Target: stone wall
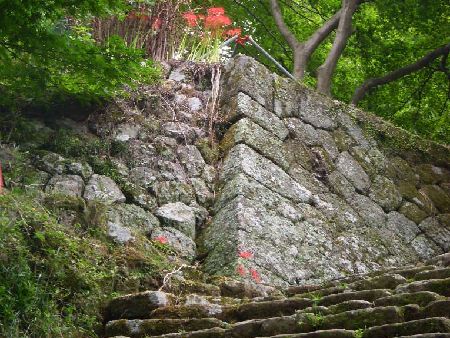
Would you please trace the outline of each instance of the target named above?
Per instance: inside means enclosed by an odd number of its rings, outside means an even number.
[[[450,148],[423,140],[372,115],[315,93],[291,81],[273,74],[249,57],[239,55],[227,65],[222,80],[222,114],[230,124],[221,142],[224,155],[219,184],[220,192],[215,202],[213,220],[204,233],[204,245],[208,253],[204,266],[209,273],[231,275],[275,285],[301,284],[337,278],[356,273],[365,273],[383,268],[420,262],[450,250]]]
[[[174,63],[166,65],[166,77],[157,85],[141,88],[127,97],[111,102],[105,111],[92,114],[88,121],[78,123],[61,117],[54,121],[31,120],[29,126],[34,129],[27,144],[0,144],[0,162],[3,166],[7,181],[7,188],[18,186],[41,193],[50,205],[62,209],[60,221],[70,228],[77,224],[86,224],[90,228],[98,228],[117,245],[132,246],[138,242],[151,251],[149,241],[165,243],[168,256],[190,263],[197,257],[196,240],[199,232],[209,216],[209,209],[213,203],[216,172],[208,143],[208,104],[211,100],[211,70],[209,66],[190,63]],[[15,179],[7,180],[23,164],[28,172]],[[19,149],[27,164],[19,163],[14,149]],[[32,135],[43,135],[38,141],[32,140]]]

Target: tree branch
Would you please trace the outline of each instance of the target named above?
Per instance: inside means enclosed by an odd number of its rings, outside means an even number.
[[[296,37],[295,36],[290,30],[285,23],[282,15],[280,6],[279,5],[277,0],[270,0],[272,14],[274,18],[276,24],[281,34],[285,39],[293,51],[297,49],[300,44]]]
[[[342,8],[338,28],[333,45],[325,61],[318,69],[318,83],[317,88],[319,92],[327,95],[331,95],[331,80],[339,59],[345,47],[348,40],[352,33],[352,17],[359,3],[359,0],[342,0]]]
[[[381,77],[368,79],[359,87],[355,91],[351,103],[357,105],[364,97],[368,91],[375,87],[389,83],[394,81],[419,70],[427,66],[437,58],[441,56],[445,56],[449,54],[450,50],[450,44],[440,47],[429,53],[414,63],[410,64],[406,66],[391,72]]]

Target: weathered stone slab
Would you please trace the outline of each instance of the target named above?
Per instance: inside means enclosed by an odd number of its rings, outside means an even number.
[[[243,117],[247,117],[265,129],[271,132],[283,141],[287,137],[288,131],[283,122],[278,117],[255,101],[249,96],[243,93],[238,93],[236,97],[231,98],[227,106],[222,108],[228,120],[233,121]]]
[[[393,211],[388,214],[387,221],[387,228],[395,233],[399,234],[401,238],[405,240],[406,243],[409,243],[421,232],[418,226],[413,222],[401,214],[397,212]]]
[[[292,138],[298,139],[305,143],[306,145],[310,146],[321,145],[320,135],[316,129],[312,126],[303,122],[297,118],[286,118],[285,122],[290,134]]]
[[[149,315],[152,310],[162,307],[169,306],[174,303],[174,296],[160,291],[147,291],[139,293],[122,296],[111,300],[107,307],[107,319],[109,320],[125,318],[129,319],[138,318],[143,318],[148,315]]]
[[[354,160],[352,156],[347,152],[342,152],[339,156],[336,162],[336,167],[354,186],[358,192],[366,192],[370,186],[370,181],[369,177],[358,162]]]
[[[269,70],[249,57],[244,55],[240,55],[226,63],[224,74],[221,79],[222,93],[223,93],[221,98],[224,103],[232,97],[238,95],[239,91],[245,93],[253,98],[257,102],[268,109],[272,109],[273,105],[273,84],[272,75]]]
[[[182,232],[174,228],[169,227],[165,227],[161,228],[157,227],[152,230],[150,238],[153,240],[162,241],[164,242],[167,241],[167,245],[172,249],[176,251],[179,256],[188,260],[194,259],[196,255],[196,245],[192,238],[188,237]]]
[[[369,197],[379,205],[387,212],[397,210],[401,203],[402,197],[400,193],[397,189],[394,183],[389,179],[385,177],[379,175],[376,176],[370,189]]]
[[[244,144],[239,144],[232,149],[228,154],[225,160],[222,171],[221,176],[222,181],[228,180],[240,173],[244,173],[251,177],[268,188],[278,193],[288,199],[298,202],[308,202],[311,198],[311,192],[306,189],[296,182],[279,167],[269,160],[260,155]]]
[[[196,177],[200,176],[206,164],[199,150],[193,145],[188,145],[186,146],[179,146],[177,150],[178,155],[181,163],[185,166],[187,173],[190,177]]]
[[[135,239],[136,233],[140,233],[144,235],[150,234],[153,229],[159,225],[158,219],[149,212],[135,205],[129,204],[121,204],[121,205],[110,207],[107,213],[107,230],[108,236],[112,238],[116,243],[124,244]]]
[[[297,113],[300,118],[305,122],[312,125],[317,128],[331,130],[337,127],[337,123],[334,119],[333,113],[333,109],[320,97],[314,93],[308,93],[311,95],[306,95],[302,97],[299,103],[299,109]]]
[[[179,202],[165,204],[160,207],[155,211],[155,215],[160,219],[162,225],[172,227],[182,232],[186,235],[191,238],[195,238],[196,227],[196,220],[194,211],[192,207],[188,206],[183,203]]]
[[[287,159],[288,157],[285,151],[285,147],[282,141],[270,132],[267,131],[247,118],[244,118],[235,123],[227,132],[221,142],[221,148],[227,153],[235,144],[243,143],[249,146],[277,164],[285,170],[288,170],[289,164]]]
[[[59,194],[67,196],[76,197],[81,197],[83,193],[84,188],[84,184],[83,180],[80,176],[74,175],[56,175],[51,178],[46,187],[45,190],[46,193]]]
[[[446,252],[450,251],[450,229],[440,222],[439,222],[438,218],[434,217],[429,217],[424,220],[419,224],[419,228],[431,239],[440,247]]]
[[[84,194],[84,198],[88,201],[97,200],[106,203],[118,203],[125,202],[126,198],[117,185],[110,177],[94,174],[90,179],[88,183],[85,188]]]

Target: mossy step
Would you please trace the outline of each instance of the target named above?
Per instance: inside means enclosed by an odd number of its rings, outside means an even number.
[[[442,254],[431,259],[427,262],[427,264],[441,266],[441,267],[445,267],[450,266],[450,252],[448,253]]]
[[[434,270],[436,267],[433,265],[427,265],[423,266],[417,266],[409,268],[405,268],[393,269],[390,273],[395,273],[400,275],[407,279],[413,279],[415,276],[417,274],[424,271]]]
[[[391,306],[385,307],[370,308],[347,311],[336,314],[323,316],[319,314],[299,314],[297,317],[299,333],[305,333],[318,330],[341,329],[354,330],[390,323],[394,323],[403,322],[404,318],[404,309],[402,308]]]
[[[357,338],[357,333],[352,330],[334,329],[332,330],[320,330],[313,332],[308,333],[290,334],[285,334],[268,337],[269,338]],[[263,338],[262,336],[257,338]]]
[[[450,300],[446,299],[448,300],[441,300],[435,301],[431,303],[427,306],[422,309],[418,315],[420,318],[433,317],[443,317],[450,318]]]
[[[378,326],[372,327],[364,331],[363,338],[386,338],[404,336],[421,334],[428,333],[450,333],[450,320],[446,318],[440,317],[436,317],[434,318],[430,318],[410,321],[402,323],[389,324]]]
[[[119,335],[124,335],[133,338],[139,338],[149,336],[155,336],[170,333],[176,333],[182,331],[196,331],[204,329],[208,329],[216,327],[223,328],[227,325],[220,320],[213,318],[203,318],[201,319],[149,319],[139,320],[141,319],[128,320],[124,319],[111,321],[107,323],[105,329],[106,333],[106,337],[111,337]]]
[[[400,338],[450,338],[450,333],[428,333],[424,334],[419,334],[415,335],[405,336],[397,337]]]
[[[395,291],[397,293],[405,293],[412,292],[427,291],[434,292],[446,297],[450,297],[450,278],[443,279],[436,279],[416,281],[411,283],[398,285]]]
[[[403,284],[407,282],[406,278],[398,274],[385,274],[374,277],[360,280],[356,282],[349,284],[348,287],[353,290],[358,291],[377,289],[395,289],[398,285]]]
[[[291,296],[293,296],[305,298],[316,298],[341,293],[349,290],[348,289],[347,284],[343,283],[338,285],[333,286],[329,286],[321,288],[318,288],[313,291],[300,293],[296,293],[297,289],[292,288],[288,289],[287,294]],[[303,290],[300,287],[299,291]]]
[[[266,337],[276,335],[282,333],[299,333],[297,317],[293,315],[291,316],[276,317],[264,319],[255,319],[237,323],[233,324],[232,328],[227,330],[226,337],[241,338],[251,338],[259,336]]]
[[[304,309],[313,305],[313,301],[310,299],[293,297],[287,299],[268,301],[246,303],[236,307],[231,307],[227,309],[224,309],[223,320],[230,322],[242,321],[252,319],[260,319],[272,317],[280,317],[294,314],[298,310]]]
[[[195,331],[179,333],[173,333],[155,336],[146,336],[146,338],[226,338],[230,337],[225,335],[227,331],[225,329],[221,328],[213,328],[209,329]]]
[[[303,310],[297,311],[297,314],[304,313],[312,313],[324,315],[335,314],[342,312],[361,309],[373,307],[373,303],[363,300],[350,300],[338,304],[327,307],[323,306],[318,306],[314,305]]]
[[[391,291],[384,289],[376,289],[372,290],[368,290],[352,292],[346,292],[335,294],[330,295],[324,297],[317,302],[317,305],[326,306],[337,304],[345,301],[352,300],[364,300],[372,302],[379,298],[386,297],[392,295]]]
[[[154,310],[149,314],[148,319],[179,319],[202,318],[219,318],[222,314],[222,306],[215,304],[195,304],[191,305],[182,305],[172,306],[161,308]]]
[[[111,300],[107,306],[105,312],[105,317],[106,321],[125,318],[128,319],[147,318],[152,311],[160,307],[164,307],[172,305],[174,302],[175,297],[171,294],[159,291],[147,291],[139,293],[126,295]]]
[[[418,292],[397,294],[377,299],[374,302],[375,306],[400,306],[410,304],[416,304],[422,307],[427,305],[432,302],[443,298],[436,293],[428,291],[420,291]]]
[[[417,281],[421,280],[440,279],[445,279],[450,277],[450,268],[442,268],[438,269],[425,271],[423,271],[415,275],[414,278]]]

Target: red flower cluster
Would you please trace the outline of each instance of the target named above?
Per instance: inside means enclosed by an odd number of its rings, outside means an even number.
[[[154,238],[154,240],[162,244],[167,244],[168,242],[168,241],[167,237],[160,235],[162,236],[158,236]]]
[[[239,264],[236,269],[236,271],[239,275],[244,276],[245,276],[247,272],[245,268],[242,264]]]
[[[260,275],[257,270],[251,268],[249,271],[252,278],[256,283],[260,283],[261,282],[261,278]]]
[[[231,19],[225,14],[224,8],[218,7],[216,8],[209,8],[207,11],[207,15],[197,14],[191,11],[183,13],[183,17],[186,21],[187,25],[190,27],[194,27],[198,26],[200,21],[204,21],[204,26],[206,29],[215,30],[231,25],[232,23]]]
[[[243,251],[239,252],[239,257],[246,259],[252,258],[253,257],[253,253],[249,251]]]
[[[188,25],[188,26],[193,27],[197,26],[197,22],[198,16],[192,12],[187,12],[183,14],[183,17],[186,21]]]

